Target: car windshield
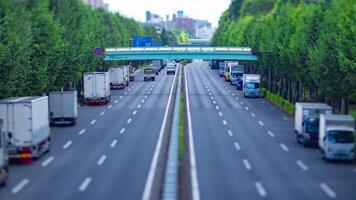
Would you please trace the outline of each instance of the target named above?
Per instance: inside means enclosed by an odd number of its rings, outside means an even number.
[[[334,130],[332,131],[328,131],[328,138],[329,142],[334,143],[354,143],[355,141],[355,137],[353,132],[349,131],[342,131]]]
[[[310,133],[315,134],[319,132],[319,121],[318,119],[314,119],[313,117],[313,119],[309,118],[310,119],[305,119],[305,128],[307,133]]]
[[[256,89],[260,88],[260,83],[247,83],[245,87],[248,89]]]

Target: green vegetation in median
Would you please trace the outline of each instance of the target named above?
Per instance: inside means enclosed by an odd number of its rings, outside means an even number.
[[[356,107],[350,108],[350,112],[349,110],[350,115],[356,119]]]
[[[277,106],[281,109],[288,113],[290,115],[294,115],[295,109],[295,105],[291,103],[285,99],[280,96],[276,94],[274,94],[268,91],[267,89],[263,88],[262,89],[262,96],[266,98],[267,100],[271,102]]]

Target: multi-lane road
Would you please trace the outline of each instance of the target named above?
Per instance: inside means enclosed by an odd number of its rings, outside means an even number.
[[[187,137],[189,141],[189,156],[190,184],[185,185],[194,199],[258,199],[262,198],[273,199],[356,199],[356,165],[348,163],[325,163],[318,149],[304,148],[296,143],[293,128],[293,119],[263,99],[244,99],[241,93],[221,78],[215,70],[211,70],[206,62],[194,62],[185,67],[185,73],[187,105]],[[140,71],[136,76],[136,80],[126,90],[114,91],[110,104],[103,106],[83,106],[79,108],[78,124],[73,127],[60,127],[52,128],[52,151],[30,165],[10,165],[10,177],[6,187],[0,189],[0,199],[40,200],[115,199],[141,199],[148,184],[148,180],[162,128],[175,77],[166,75],[164,70],[155,82],[143,82],[143,75]]]

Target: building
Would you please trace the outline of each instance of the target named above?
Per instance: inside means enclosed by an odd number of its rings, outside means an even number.
[[[161,17],[157,14],[155,14],[149,11],[146,11],[146,24],[159,24],[163,23],[163,18]]]
[[[109,9],[109,5],[102,0],[83,0],[84,3],[91,6],[94,9],[104,9],[106,11],[110,10]]]

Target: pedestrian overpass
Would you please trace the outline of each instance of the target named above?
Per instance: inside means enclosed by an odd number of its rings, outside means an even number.
[[[251,61],[256,61],[257,57],[253,54],[253,50],[248,47],[177,47],[174,46],[170,47],[139,47],[117,48],[106,48],[104,61],[134,60],[152,60],[175,59],[207,59],[228,60]]]

